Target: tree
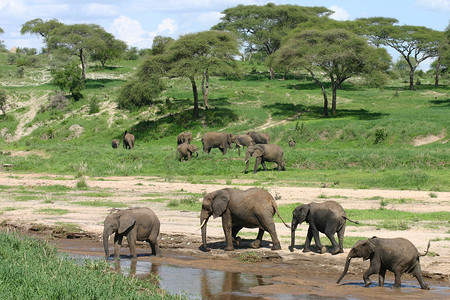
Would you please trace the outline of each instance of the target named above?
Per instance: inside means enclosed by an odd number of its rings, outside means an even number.
[[[282,39],[293,29],[297,27],[300,23],[306,22],[312,19],[319,21],[318,19],[329,15],[333,12],[324,7],[305,7],[294,5],[277,5],[270,3],[263,6],[251,5],[239,5],[233,8],[229,8],[223,11],[224,17],[221,18],[222,21],[211,29],[226,30],[238,33],[238,36],[245,45],[247,52],[252,53],[256,51],[265,53],[268,56],[272,55],[280,48]],[[270,78],[274,79],[274,72],[271,64],[269,63]]]
[[[6,116],[7,96],[6,92],[4,90],[0,90],[0,109],[2,112],[4,117]]]
[[[324,99],[323,112],[323,116],[328,116],[328,99],[325,86],[324,81],[319,74],[324,73],[325,78],[329,79],[331,83],[332,93],[332,114],[336,115],[337,90],[342,84],[346,80],[354,76],[366,74],[373,72],[386,71],[389,67],[390,57],[384,48],[376,48],[367,44],[366,40],[347,30],[343,29],[337,29],[323,30],[311,29],[297,32],[292,35],[280,49],[276,56],[276,63],[293,68],[302,68],[306,69],[321,88]]]
[[[2,40],[0,40],[0,50],[3,50],[7,47],[4,45],[4,41]],[[0,26],[0,34],[3,34],[4,32],[2,28]]]
[[[98,39],[94,39],[90,47],[92,51],[91,58],[95,61],[99,61],[104,69],[107,61],[115,59],[120,57],[124,54],[127,47],[126,43],[120,40],[115,39],[113,35],[104,31],[98,31]]]
[[[195,77],[212,74],[220,75],[231,74],[235,73],[236,67],[234,57],[238,55],[238,44],[236,39],[231,33],[211,30],[197,33],[184,35],[169,45],[163,55],[165,63],[164,67],[168,75],[172,76],[188,78],[190,80],[194,97],[194,108],[193,117],[198,119],[199,113],[198,92]]]
[[[378,18],[357,19],[360,32],[376,45],[383,45],[388,46],[399,52],[401,56],[405,59],[409,67],[409,89],[414,91],[414,74],[420,63],[427,59],[437,57],[439,42],[443,33],[421,26],[411,26],[407,25],[399,26],[394,24],[397,20],[376,17]]]
[[[82,76],[82,71],[76,61],[72,61],[65,65],[61,68],[54,69],[51,71],[52,77],[52,84],[57,86],[62,90],[69,90],[75,100],[79,100],[82,96],[81,91],[84,87],[84,79]]]
[[[37,19],[31,20],[23,24],[21,30],[22,35],[29,33],[30,34],[35,34],[42,37],[46,45],[47,51],[47,55],[50,55],[49,41],[51,33],[54,29],[63,25],[56,19],[52,19],[48,21],[44,21],[38,17]]]
[[[159,36],[155,36],[154,40],[153,38],[152,49],[152,54],[156,55],[164,53],[168,45],[174,41],[174,39],[170,37]]]

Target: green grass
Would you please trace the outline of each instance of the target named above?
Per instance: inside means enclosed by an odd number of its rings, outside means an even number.
[[[180,200],[173,199],[169,201],[169,203],[165,206],[171,209],[185,211],[195,211],[200,212],[202,205],[203,204],[199,201],[197,196],[193,195]]]
[[[105,198],[113,196],[114,195],[112,193],[104,192],[99,191],[101,192],[87,192],[79,194],[78,195],[78,196],[89,197]]]
[[[68,258],[58,254],[55,247],[44,241],[19,235],[0,232],[0,253],[2,253],[2,264],[0,264],[0,280],[2,284],[0,299],[138,299],[181,299],[178,295],[171,296],[147,281],[125,276],[111,271],[111,266],[103,260],[87,261],[79,264]]]
[[[29,195],[20,195],[18,196],[13,197],[15,201],[25,202],[26,201],[40,200],[43,198],[41,197]]]
[[[122,203],[110,201],[102,201],[96,200],[94,201],[83,201],[71,202],[74,204],[83,206],[98,207],[104,207],[119,208],[128,207],[128,205]]]
[[[66,209],[61,209],[47,208],[43,208],[45,209],[39,209],[34,211],[37,213],[51,215],[64,215],[69,213],[70,211]]]

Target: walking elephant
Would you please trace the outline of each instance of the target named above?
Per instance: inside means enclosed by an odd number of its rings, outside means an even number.
[[[112,148],[116,148],[115,149],[119,147],[120,143],[121,142],[117,139],[113,139],[112,142]]]
[[[429,289],[428,285],[423,281],[419,257],[427,255],[430,245],[429,241],[427,249],[424,254],[420,254],[415,246],[408,240],[404,238],[381,238],[373,237],[367,240],[360,240],[356,242],[348,254],[344,270],[337,282],[340,282],[347,272],[352,258],[359,257],[365,260],[370,259],[370,265],[363,275],[365,286],[369,286],[371,283],[369,276],[377,273],[379,274],[379,286],[384,286],[385,274],[387,270],[392,271],[395,276],[394,288],[401,288],[401,277],[403,273],[411,273],[418,281],[422,289],[427,290]]]
[[[235,140],[236,147],[238,150],[238,155],[240,155],[240,148],[242,145],[243,149],[245,147],[253,146],[254,144],[252,138],[248,135],[236,135],[236,142]]]
[[[332,254],[343,253],[343,241],[345,230],[346,220],[356,223],[359,223],[349,219],[341,205],[334,201],[327,201],[322,203],[317,203],[313,202],[296,207],[293,212],[293,216],[291,226],[291,244],[288,249],[292,252],[294,250],[295,240],[295,232],[298,225],[305,221],[310,224],[309,225],[308,231],[303,252],[309,252],[312,239],[314,237],[317,248],[323,253],[326,253],[326,248],[320,243],[319,232],[323,233],[328,237],[332,244]],[[338,235],[339,245],[336,241],[334,237],[335,233]]]
[[[148,208],[129,208],[131,209],[118,210],[112,212],[105,218],[103,236],[103,242],[105,254],[105,258],[108,259],[109,255],[108,239],[111,234],[115,232],[114,239],[114,258],[117,259],[119,258],[123,237],[126,236],[131,255],[134,260],[137,257],[136,252],[136,241],[148,241],[152,250],[152,254],[161,258],[161,251],[158,245],[157,239],[160,231],[160,222],[158,218],[152,210]]]
[[[246,157],[245,156],[246,167],[243,173],[244,173],[248,170],[250,157],[255,157],[256,159],[253,173],[256,173],[260,162],[266,172],[266,167],[265,162],[277,162],[277,171],[283,170],[284,172],[285,168],[283,157],[284,154],[282,149],[279,145],[273,144],[256,144],[258,145],[251,146],[247,148]]]
[[[270,136],[266,133],[260,133],[253,131],[247,133],[252,139],[255,145],[256,144],[269,144],[270,142]]]
[[[132,150],[134,148],[135,140],[135,136],[132,134],[125,131],[123,135],[123,148]]]
[[[264,232],[266,231],[270,234],[272,241],[272,250],[280,250],[281,246],[278,239],[273,218],[276,212],[287,228],[288,226],[281,218],[278,212],[275,200],[270,193],[263,189],[253,188],[244,191],[230,188],[226,188],[206,194],[203,199],[201,214],[200,216],[203,250],[209,251],[206,241],[206,236],[207,222],[211,215],[218,217],[222,217],[222,226],[224,231],[226,242],[226,251],[234,250],[233,242],[240,246],[240,238],[236,235],[243,227],[250,228],[259,228],[257,239],[250,245],[254,248],[259,248],[261,243]]]
[[[235,142],[235,136],[228,133],[208,132],[203,135],[203,136],[201,140],[203,145],[203,150],[204,152],[209,154],[211,149],[214,148],[219,148],[223,155],[225,155],[227,151],[228,148],[231,148],[233,142]]]
[[[191,132],[189,131],[185,131],[181,133],[177,136],[177,145],[184,144],[182,143],[190,144],[193,138],[193,136]]]
[[[177,146],[177,154],[179,161],[190,160],[193,154],[195,153],[198,158],[198,147],[192,144],[188,144],[184,143]]]

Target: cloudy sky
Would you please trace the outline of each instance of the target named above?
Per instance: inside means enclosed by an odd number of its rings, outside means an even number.
[[[176,38],[182,34],[207,30],[220,21],[221,13],[224,9],[241,4],[247,5],[254,4],[261,5],[271,2],[277,4],[294,4],[304,6],[324,6],[335,11],[333,18],[340,20],[352,20],[357,18],[374,16],[393,17],[399,20],[399,24],[416,25],[423,26],[442,31],[449,25],[450,7],[450,0],[379,0],[375,1],[347,0],[275,0],[268,1],[257,0],[0,0],[0,27],[5,31],[0,36],[7,48],[18,47],[32,47],[40,50],[43,45],[42,40],[33,35],[21,35],[20,30],[23,23],[36,18],[47,20],[54,18],[65,24],[86,23],[98,24],[117,38],[123,40],[130,46],[135,46],[139,48],[151,48],[153,39],[157,35],[169,36]]]

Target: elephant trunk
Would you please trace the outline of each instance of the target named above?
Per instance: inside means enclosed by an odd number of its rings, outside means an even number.
[[[295,232],[298,225],[298,223],[292,222],[291,227],[291,244],[289,248],[290,251],[293,252],[295,243]]]
[[[347,257],[345,266],[343,272],[340,277],[336,283],[339,284],[340,282],[346,274],[348,270],[350,263],[351,259],[354,257],[353,252],[353,250],[351,250],[348,255]]]
[[[202,241],[203,247],[205,251],[208,251],[206,240],[206,233],[207,225],[206,225],[209,218],[209,213],[204,210],[202,210],[200,219],[201,225],[201,229]]]
[[[109,237],[111,233],[108,229],[105,228],[103,232],[103,243],[105,255],[105,258],[108,259],[109,255],[109,248],[108,243]]]

